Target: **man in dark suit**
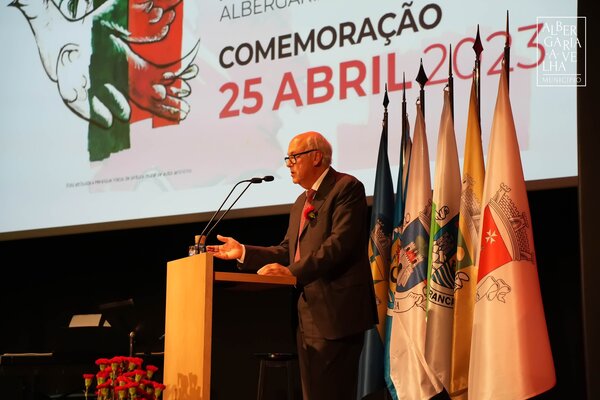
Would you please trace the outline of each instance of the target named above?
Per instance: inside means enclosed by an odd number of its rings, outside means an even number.
[[[354,177],[331,169],[332,149],[330,144],[319,132],[305,132],[294,137],[290,142],[285,160],[293,181],[306,189],[297,199],[291,209],[287,234],[279,245],[267,247],[244,245],[229,237],[216,236],[224,244],[206,247],[215,257],[223,259],[237,259],[239,268],[246,270],[255,270],[264,275],[294,275],[302,292],[298,301],[299,324],[297,342],[304,400],[355,399],[358,379],[358,366],[364,340],[364,332],[377,324],[377,314],[368,254],[369,220],[364,185]]]

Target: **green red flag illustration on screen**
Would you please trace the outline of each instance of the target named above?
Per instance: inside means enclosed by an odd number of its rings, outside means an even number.
[[[88,121],[88,147],[90,161],[104,160],[112,154],[130,147],[130,124],[145,119],[152,118],[153,127],[175,124],[186,118],[191,108],[185,99],[191,91],[188,81],[197,75],[198,69],[193,62],[198,49],[198,41],[191,51],[182,57],[183,2],[179,0],[159,0],[151,2],[140,0],[128,0],[86,1],[68,0],[57,2],[41,0],[15,0],[11,5],[18,8],[25,16],[34,34],[43,66],[48,77],[56,83],[61,99],[75,114]]]

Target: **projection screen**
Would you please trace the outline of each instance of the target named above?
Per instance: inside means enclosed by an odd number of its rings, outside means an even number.
[[[301,131],[318,130],[333,143],[333,168],[356,175],[372,196],[384,108],[382,104],[386,85],[388,93],[389,156],[394,178],[398,170],[402,98],[405,92],[410,123],[413,127],[419,84],[415,81],[421,60],[427,76],[425,113],[430,160],[434,160],[444,87],[451,67],[454,79],[455,129],[462,163],[469,95],[475,58],[473,43],[478,27],[484,50],[481,59],[481,117],[484,154],[486,154],[508,24],[510,36],[510,93],[526,181],[540,181],[577,176],[576,131],[576,89],[583,83],[571,81],[580,44],[556,29],[576,22],[577,1],[481,1],[247,0],[158,0],[152,3],[141,0],[14,0],[4,0],[0,20],[3,87],[0,126],[0,185],[2,192],[0,239],[57,234],[69,229],[91,231],[110,227],[208,220],[237,181],[273,174],[275,181],[252,186],[234,207],[233,216],[252,209],[254,213],[284,210],[302,190],[292,183],[283,159],[290,139]]]

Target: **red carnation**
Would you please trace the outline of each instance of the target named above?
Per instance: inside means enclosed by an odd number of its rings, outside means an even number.
[[[153,375],[158,369],[159,368],[153,365],[147,365],[146,368],[147,372],[146,375],[148,379],[151,379]]]
[[[317,216],[317,212],[312,204],[309,204],[304,210],[304,217],[305,219],[314,220]]]

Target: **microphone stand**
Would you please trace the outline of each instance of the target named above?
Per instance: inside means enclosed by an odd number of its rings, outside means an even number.
[[[217,211],[213,215],[209,222],[207,224],[202,232],[198,237],[197,245],[199,253],[206,253],[206,240],[207,238],[213,230],[223,218],[231,209],[250,186],[250,185],[258,183],[267,182],[274,180],[273,176],[266,176],[262,178],[256,177],[238,182],[232,189]],[[216,216],[221,210],[223,206],[234,190],[238,185],[245,182],[249,183],[244,189],[237,197],[225,212],[221,214],[218,220],[214,223],[210,229],[206,232],[212,222]]]
[[[135,337],[136,335],[135,330],[132,330],[129,334],[129,357],[133,357],[134,351],[134,347]]]
[[[245,179],[247,180],[242,180],[236,183],[230,191],[227,196],[212,216],[211,218],[203,230],[200,235],[196,235],[196,244],[198,244],[198,239],[199,239],[203,236],[214,219],[221,210],[223,206],[229,198],[237,186],[245,182],[251,182],[251,179]]]
[[[245,192],[254,182],[249,182],[247,186],[244,189],[238,196],[224,213],[222,213],[218,220],[215,222],[206,235],[200,235],[199,246],[199,252],[202,253],[206,252],[206,240],[210,234],[213,230],[223,218],[231,209],[239,199]],[[261,183],[261,181],[255,183]]]

